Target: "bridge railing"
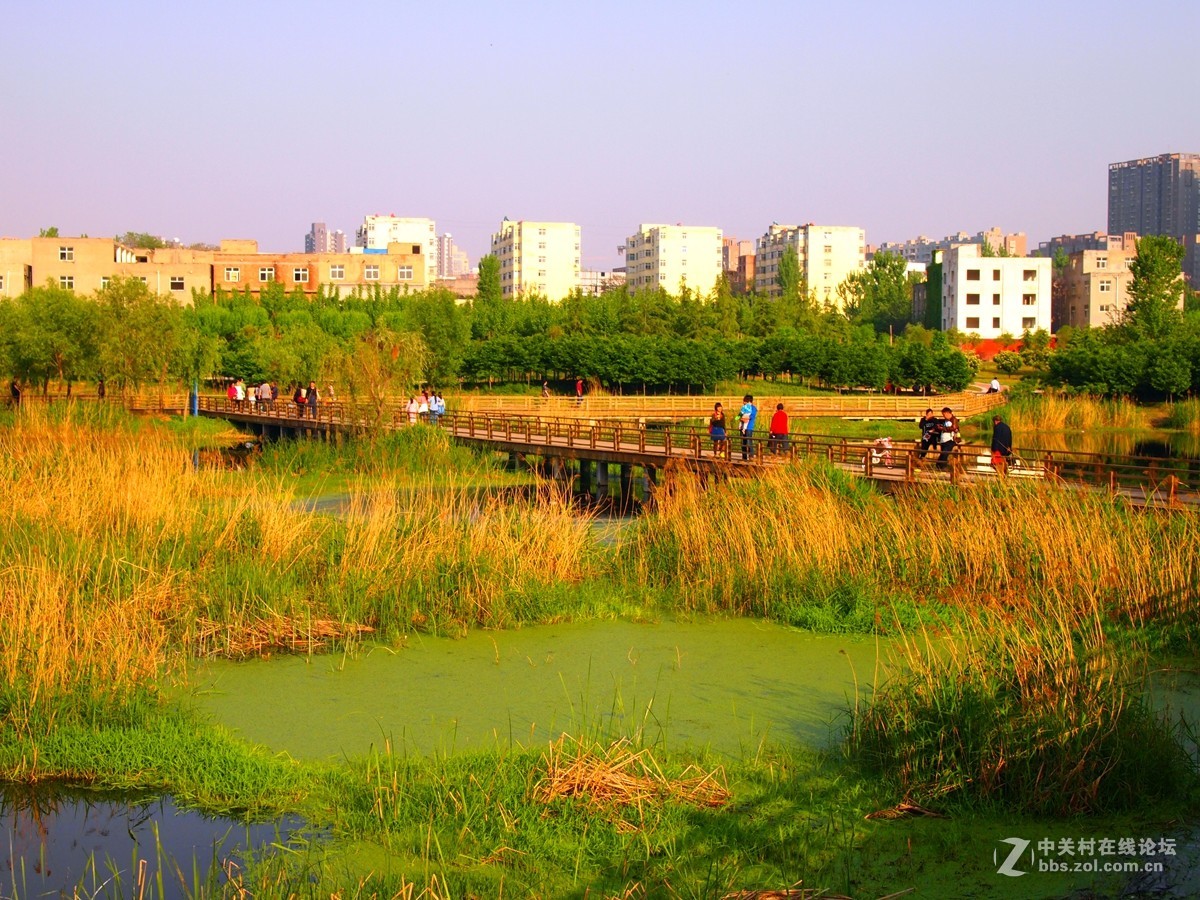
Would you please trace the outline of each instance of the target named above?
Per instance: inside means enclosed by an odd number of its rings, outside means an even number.
[[[741,436],[734,430],[718,445],[701,425],[670,425],[649,428],[635,421],[460,413],[445,416],[442,424],[458,436],[483,440],[527,444],[532,452],[539,448],[580,448],[663,459],[682,459],[742,461]],[[939,472],[953,481],[997,476],[989,446],[965,443],[955,444],[943,461],[941,445],[923,449],[917,441],[893,441],[890,448],[869,440],[795,432],[776,439],[756,430],[750,450],[752,461],[763,462],[801,457],[823,459],[841,466],[860,467],[866,475],[885,480],[917,481]],[[1007,476],[1089,485],[1113,490],[1136,489],[1149,495],[1200,493],[1200,460],[1051,450],[1024,447],[1004,467]]]

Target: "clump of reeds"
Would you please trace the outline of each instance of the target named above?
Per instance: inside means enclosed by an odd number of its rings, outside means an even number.
[[[749,479],[704,486],[681,472],[661,498],[659,513],[643,521],[633,539],[626,542],[623,561],[644,583],[674,587],[690,609],[750,612],[809,625],[812,608],[820,608],[824,628],[852,622],[870,627],[875,617],[886,626],[895,599],[939,608],[970,609],[985,606],[1015,610],[1054,599],[1083,612],[1099,601],[1107,617],[1137,623],[1194,618],[1200,581],[1200,523],[1192,516],[1148,515],[1129,510],[1121,501],[1102,494],[1066,490],[1045,484],[997,484],[964,490],[929,486],[888,497],[854,485],[820,465],[796,464]]]
[[[1200,399],[1187,399],[1168,404],[1165,418],[1162,423],[1164,428],[1196,432],[1200,432]]]
[[[1146,409],[1125,398],[1106,399],[1083,395],[1064,395],[1047,393],[1018,398],[1009,404],[1004,414],[1012,427],[1023,432],[1116,430],[1129,429],[1144,429],[1149,427],[1149,417]]]
[[[931,805],[976,801],[994,802],[1029,814],[1091,814],[1152,804],[1180,794],[1196,783],[1196,773],[1185,750],[1147,705],[1138,673],[1107,646],[1099,616],[1079,619],[1073,610],[1052,604],[1045,608],[1031,606],[1012,616],[973,614],[948,637],[906,636],[897,671],[853,717],[848,744],[851,753],[870,771],[890,781],[904,797]]]

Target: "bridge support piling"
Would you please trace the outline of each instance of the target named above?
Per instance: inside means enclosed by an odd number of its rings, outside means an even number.
[[[644,496],[646,504],[653,504],[657,490],[657,468],[653,466],[644,466]]]
[[[597,499],[606,499],[610,496],[609,483],[609,466],[607,462],[597,462],[597,478],[596,495]]]
[[[592,462],[589,460],[581,459],[579,462],[579,492],[583,495],[590,496],[592,489]]]
[[[627,463],[620,464],[619,482],[620,488],[620,501],[622,509],[627,510],[631,508],[633,499],[632,492],[632,465]]]

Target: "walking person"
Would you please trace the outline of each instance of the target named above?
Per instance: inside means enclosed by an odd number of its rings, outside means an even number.
[[[919,421],[921,436],[919,443],[919,449],[918,458],[925,459],[928,452],[937,441],[937,429],[939,421],[931,408],[927,408]]]
[[[743,461],[749,461],[753,454],[754,429],[758,410],[753,401],[753,396],[748,394],[744,396],[744,401],[739,413],[739,423],[741,435],[741,453]]]
[[[575,390],[576,394],[577,406],[581,406],[583,402],[584,390],[584,384],[582,379],[580,376],[576,381]]]
[[[938,468],[943,470],[948,468],[950,457],[956,445],[956,438],[959,433],[959,422],[949,407],[944,407],[937,428],[939,443],[939,455],[937,463]]]
[[[417,424],[419,406],[415,397],[411,394],[406,407],[407,418],[409,426]]]
[[[709,432],[713,445],[714,454],[719,457],[727,454],[728,447],[725,412],[721,403],[716,402],[710,419]]]
[[[318,414],[318,390],[314,380],[310,380],[306,396],[306,401],[310,417],[315,420]]]
[[[789,423],[784,404],[780,402],[777,405],[769,426],[768,447],[772,455],[787,452],[789,439]]]
[[[1005,475],[1010,467],[1013,455],[1013,439],[1011,427],[998,415],[993,417],[993,427],[991,445],[991,463],[999,475]]]

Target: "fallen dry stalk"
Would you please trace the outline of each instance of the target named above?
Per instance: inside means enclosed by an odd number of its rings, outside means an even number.
[[[678,778],[669,778],[664,775],[647,748],[635,750],[626,738],[602,748],[565,735],[552,744],[543,758],[548,768],[547,776],[535,787],[534,798],[548,804],[560,798],[583,797],[594,807],[638,805],[649,801],[673,800],[701,807],[719,807],[728,802],[730,796],[722,766],[708,773],[689,765]]]

